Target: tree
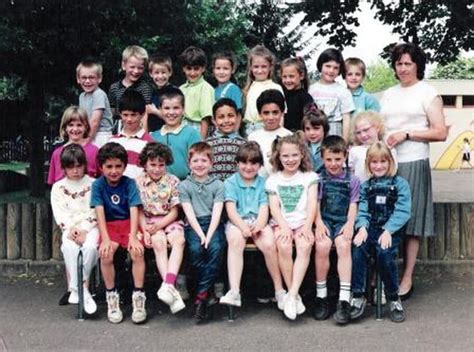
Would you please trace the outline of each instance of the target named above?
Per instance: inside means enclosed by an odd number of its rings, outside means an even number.
[[[374,64],[368,66],[366,70],[366,76],[363,84],[365,89],[370,93],[379,92],[384,90],[398,83],[398,81],[395,77],[393,69],[383,60],[380,60]]]
[[[474,79],[474,58],[458,58],[457,60],[452,62],[445,65],[438,65],[431,74],[430,78],[435,79]]]
[[[446,63],[455,60],[461,50],[467,51],[474,48],[474,13],[471,0],[460,0],[452,1],[448,0],[426,1],[405,0],[401,1],[393,0],[369,0],[372,9],[375,9],[375,16],[385,24],[393,26],[393,33],[399,34],[403,41],[412,42],[418,45],[428,53],[430,61],[442,63]],[[342,2],[326,0],[312,2],[305,2],[294,6],[299,10],[306,13],[302,23],[317,23],[318,28],[315,34],[324,36],[329,35],[328,44],[341,48],[348,45],[355,45],[356,34],[352,31],[354,26],[359,26],[355,12],[359,10],[359,0],[347,0]],[[386,57],[389,50],[394,43],[390,43],[384,50]]]

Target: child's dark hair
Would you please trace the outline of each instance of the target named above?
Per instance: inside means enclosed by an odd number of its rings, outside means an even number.
[[[300,75],[304,77],[301,81],[301,87],[304,91],[308,91],[309,85],[309,80],[306,65],[303,58],[298,56],[299,57],[294,57],[288,58],[284,60],[283,61],[280,66],[281,68],[281,72],[283,72],[283,68],[286,67],[291,66],[295,66]]]
[[[151,71],[152,70],[154,65],[161,65],[166,67],[170,72],[172,75],[173,70],[172,69],[172,61],[170,57],[170,56],[162,54],[158,53],[154,54],[150,57],[148,67],[149,71]]]
[[[188,161],[194,156],[192,155],[199,153],[206,154],[212,162],[213,158],[212,148],[208,143],[201,141],[202,142],[197,142],[191,145],[188,152]]]
[[[315,103],[309,103],[304,106],[303,111],[303,117],[301,125],[302,130],[304,131],[306,123],[309,123],[313,127],[322,126],[324,133],[324,137],[328,135],[329,129],[329,123],[324,111],[320,110]]]
[[[307,172],[312,170],[312,166],[311,157],[308,150],[303,133],[300,131],[298,131],[293,134],[282,137],[278,137],[273,141],[270,162],[272,165],[272,167],[275,172],[284,170],[284,167],[280,159],[281,148],[284,143],[296,145],[301,153],[301,161],[298,169],[302,172]]]
[[[193,66],[206,67],[207,65],[207,60],[206,55],[203,50],[199,48],[194,46],[191,46],[187,48],[180,54],[179,58],[182,67],[187,66]]]
[[[235,110],[236,115],[238,113],[238,109],[235,103],[232,99],[228,98],[221,98],[214,104],[212,110],[213,114],[213,118],[215,118],[217,110],[221,107],[224,106],[228,106]]]
[[[323,64],[330,61],[334,61],[339,64],[339,73],[343,76],[345,76],[345,68],[343,56],[341,52],[337,49],[333,48],[328,48],[322,52],[318,58],[317,63],[317,68],[319,72],[321,72]]]
[[[60,163],[62,169],[71,168],[78,164],[82,166],[86,167],[87,163],[85,152],[81,145],[77,144],[69,144],[64,147],[60,154]]]
[[[263,165],[264,161],[262,152],[258,143],[254,141],[249,141],[240,146],[236,156],[236,162],[246,162],[257,163]]]
[[[148,142],[139,155],[139,162],[140,166],[145,167],[148,160],[153,159],[160,159],[164,161],[166,165],[171,165],[174,161],[172,153],[169,147],[161,143],[155,142]]]
[[[216,60],[220,59],[224,60],[228,60],[230,62],[232,69],[232,71],[234,71],[236,67],[236,59],[234,53],[230,51],[222,51],[224,52],[220,52],[213,54],[212,59],[212,65],[214,68]]]
[[[139,112],[137,113],[143,114],[145,113],[146,105],[145,99],[141,93],[135,90],[131,89],[127,89],[123,94],[119,101],[118,108],[119,112],[126,111]]]
[[[123,162],[126,167],[128,161],[128,157],[127,152],[123,146],[118,143],[114,142],[108,142],[99,149],[97,156],[97,162],[100,167],[104,164],[107,160],[116,158]]]
[[[328,151],[334,153],[343,153],[345,156],[347,153],[347,144],[344,139],[340,136],[334,135],[330,135],[323,139],[323,141],[321,147],[321,155],[323,156],[326,151]]]
[[[283,113],[285,110],[285,99],[283,95],[279,90],[273,89],[270,89],[263,91],[257,99],[256,103],[258,112],[260,115],[263,105],[268,104],[275,103],[280,109]]]
[[[175,88],[171,87],[165,91],[161,96],[160,94],[159,102],[160,108],[162,105],[164,100],[170,100],[175,98],[179,98],[182,106],[184,107],[185,105],[185,97],[182,91],[178,88]]]
[[[364,62],[364,61],[359,58],[355,57],[350,57],[345,60],[345,65],[344,63],[345,71],[347,71],[348,66],[355,66],[359,68],[361,70],[363,78],[366,76],[366,66]],[[346,72],[343,72],[345,73],[342,76],[345,80],[346,76]]]

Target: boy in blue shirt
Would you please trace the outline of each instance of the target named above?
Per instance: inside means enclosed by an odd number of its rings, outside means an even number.
[[[189,172],[188,159],[188,151],[191,145],[201,140],[199,132],[183,123],[183,117],[185,106],[185,98],[182,92],[178,89],[169,89],[169,91],[163,94],[160,99],[160,105],[161,115],[166,124],[159,130],[151,133],[151,137],[156,141],[166,145],[172,150],[174,162],[167,167],[168,172],[176,176],[182,181],[187,177]]]
[[[133,266],[132,273],[134,284],[132,299],[133,308],[132,319],[133,323],[143,323],[146,319],[144,281],[145,268],[143,239],[138,230],[138,217],[141,201],[135,180],[123,175],[128,161],[127,152],[124,147],[117,143],[109,142],[99,149],[97,158],[100,169],[103,175],[92,184],[91,207],[95,209],[100,235],[100,242],[99,253],[101,261],[101,270],[106,289],[106,296],[108,307],[108,320],[112,323],[121,323],[123,315],[119,305],[120,298],[115,286],[114,256],[119,246],[123,248],[127,248],[132,260]]]
[[[213,105],[213,116],[212,121],[216,129],[213,137],[206,139],[206,142],[212,147],[213,163],[210,174],[223,181],[235,173],[237,170],[236,156],[240,147],[247,141],[239,135],[238,131],[241,121],[241,116],[234,101],[229,98],[221,98]]]
[[[347,87],[351,92],[355,107],[355,109],[352,113],[353,116],[360,112],[370,110],[380,112],[380,105],[376,98],[366,92],[362,85],[364,79],[366,74],[366,67],[364,62],[358,58],[349,58],[345,60],[345,72],[343,73],[343,77],[346,81]]]

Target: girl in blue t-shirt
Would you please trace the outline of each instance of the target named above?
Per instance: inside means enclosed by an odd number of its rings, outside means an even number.
[[[228,51],[220,52],[213,55],[212,60],[213,74],[218,84],[218,85],[215,89],[215,102],[222,98],[231,98],[235,103],[239,112],[242,110],[242,94],[240,88],[236,84],[232,82],[232,76],[235,72],[236,66],[236,60],[234,54]]]
[[[263,163],[263,155],[257,142],[247,142],[240,147],[236,157],[239,171],[225,181],[225,206],[229,220],[225,229],[228,245],[228,273],[230,290],[220,300],[221,304],[236,306],[241,306],[240,284],[243,270],[243,254],[247,240],[251,239],[263,254],[268,271],[273,281],[275,292],[275,297],[281,307],[286,292],[283,288],[278,262],[277,250],[273,233],[268,223],[269,210],[264,179],[257,174]]]

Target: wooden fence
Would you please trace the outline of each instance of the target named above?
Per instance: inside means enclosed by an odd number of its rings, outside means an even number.
[[[53,220],[50,204],[45,203],[18,203],[0,204],[0,259],[16,260],[20,259],[39,260],[62,259],[60,250],[61,240],[61,231]],[[474,259],[474,203],[435,203],[435,230],[438,236],[422,240],[419,258],[425,260]]]

